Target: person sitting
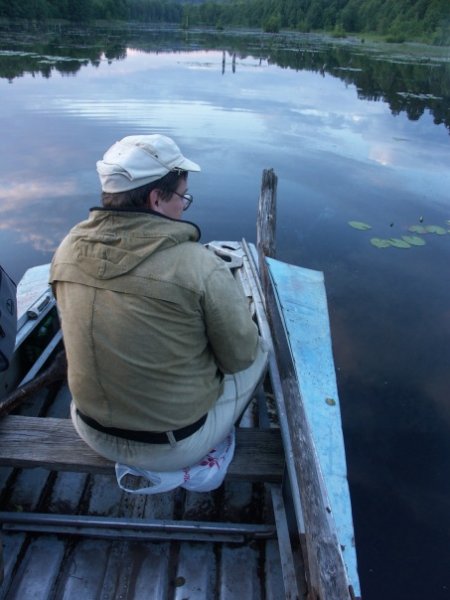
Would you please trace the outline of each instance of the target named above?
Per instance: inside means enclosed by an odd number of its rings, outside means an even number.
[[[162,134],[126,136],[108,149],[96,166],[102,186],[102,206],[91,209],[88,219],[76,225],[62,241],[53,258],[51,269],[51,280],[59,309],[68,364],[68,383],[72,395],[71,416],[78,434],[97,453],[117,462],[157,471],[172,471],[195,464],[228,435],[251,399],[255,388],[264,376],[268,356],[249,311],[247,301],[225,262],[199,243],[200,231],[195,224],[181,219],[194,199],[188,191],[188,173],[201,171],[196,163],[184,157],[174,141]]]

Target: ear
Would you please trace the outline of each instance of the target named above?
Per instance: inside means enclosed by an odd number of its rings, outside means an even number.
[[[159,191],[158,189],[154,189],[149,193],[148,200],[148,207],[152,210],[156,211],[157,212],[161,212],[160,208],[161,202],[162,202],[160,196]]]

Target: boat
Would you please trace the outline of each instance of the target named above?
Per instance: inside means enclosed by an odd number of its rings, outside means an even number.
[[[14,359],[8,376],[0,381],[0,517],[3,551],[0,599],[146,599],[187,598],[231,600],[246,598],[259,599],[355,600],[361,598],[345,454],[323,273],[284,263],[273,257],[274,202],[277,180],[272,171],[263,172],[256,246],[244,240],[210,242],[206,247],[226,261],[241,286],[261,334],[271,348],[268,373],[236,430],[236,451],[223,485],[209,493],[190,492],[182,488],[151,496],[124,492],[117,484],[113,463],[93,453],[74,432],[69,416],[70,393],[61,371],[51,373],[55,358],[63,354],[56,302],[47,283],[49,264],[30,269],[18,287],[19,321]],[[31,395],[18,393],[31,387]]]

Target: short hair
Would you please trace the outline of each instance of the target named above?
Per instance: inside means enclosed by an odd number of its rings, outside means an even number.
[[[181,179],[186,180],[188,175],[188,171],[176,170],[169,172],[163,177],[155,181],[133,189],[126,191],[114,193],[102,192],[102,203],[105,208],[142,208],[146,206],[149,194],[152,190],[157,189],[160,191],[160,196],[163,201],[168,201],[176,190]]]

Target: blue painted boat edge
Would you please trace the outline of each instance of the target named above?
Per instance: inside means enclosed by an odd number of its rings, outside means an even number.
[[[360,591],[350,494],[348,485],[346,460],[339,401],[331,340],[331,334],[324,278],[323,272],[292,265],[270,258],[266,258],[278,306],[282,319],[308,421],[331,508],[335,527],[347,569],[349,581],[352,585],[356,596],[360,596]]]

